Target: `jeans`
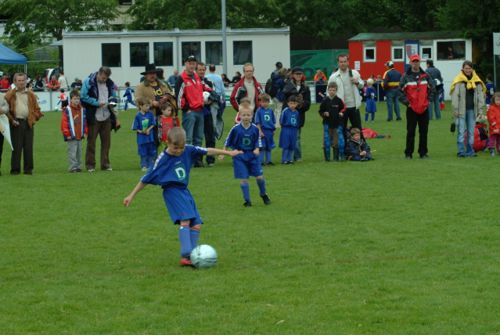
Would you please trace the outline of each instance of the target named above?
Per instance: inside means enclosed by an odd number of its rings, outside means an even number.
[[[183,111],[182,126],[186,133],[186,144],[191,144],[197,146],[201,146],[203,141],[204,133],[204,116],[202,111]]]
[[[385,91],[387,100],[388,117],[387,119],[388,121],[393,119],[393,106],[397,119],[401,119],[399,101],[398,102],[399,90],[397,89],[389,89]]]
[[[475,154],[475,152],[473,148],[474,142],[475,118],[475,114],[473,109],[465,111],[465,117],[459,117],[456,119],[458,132],[457,133],[457,144],[458,156],[471,156]],[[465,148],[465,132],[467,129],[467,144]]]
[[[433,111],[434,111],[436,119],[437,120],[441,119],[441,114],[439,97],[436,94],[436,96],[429,100],[429,104],[428,108],[429,114],[429,120],[432,120],[433,118]]]
[[[68,171],[73,171],[79,169],[81,169],[82,157],[82,141],[80,140],[68,140],[67,143],[67,150],[68,160],[69,166]]]
[[[301,145],[300,140],[301,132],[301,128],[299,128],[298,131],[296,144],[294,149],[293,152],[294,161],[300,161],[302,158]]]

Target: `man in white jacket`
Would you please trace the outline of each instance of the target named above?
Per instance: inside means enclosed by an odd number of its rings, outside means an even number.
[[[349,119],[352,127],[355,128],[362,129],[359,107],[361,106],[362,102],[361,96],[359,90],[364,87],[364,81],[362,80],[358,71],[350,69],[348,55],[342,54],[338,56],[338,70],[330,76],[328,83],[336,82],[338,86],[337,92],[337,96],[344,101],[346,108],[343,121],[345,130],[347,127],[347,120]]]

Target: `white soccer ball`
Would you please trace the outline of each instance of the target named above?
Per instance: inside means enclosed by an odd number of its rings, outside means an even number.
[[[212,247],[208,245],[200,245],[195,248],[191,251],[190,259],[193,265],[197,268],[209,268],[215,266],[217,262],[217,254],[216,250]]]
[[[205,92],[204,90],[203,95],[204,104],[208,104],[209,102],[210,93],[206,91]]]

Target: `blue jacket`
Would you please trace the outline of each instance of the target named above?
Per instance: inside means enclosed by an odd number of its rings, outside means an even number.
[[[390,89],[399,89],[399,85],[402,75],[399,71],[393,68],[391,68],[384,73],[383,78],[383,87],[385,90]]]
[[[87,123],[90,124],[95,124],[95,115],[96,111],[99,106],[99,95],[97,83],[97,72],[91,74],[87,77],[83,83],[80,95],[82,104],[85,107]],[[113,81],[108,78],[106,84],[109,93],[109,97],[115,97],[114,85]],[[111,115],[115,115],[112,112]]]

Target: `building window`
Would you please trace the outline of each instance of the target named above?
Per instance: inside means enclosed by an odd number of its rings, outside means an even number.
[[[364,47],[364,53],[363,51],[364,57],[364,62],[375,62],[376,60],[376,58],[375,47]]]
[[[233,64],[236,65],[242,65],[246,63],[252,63],[252,41],[234,41],[233,44]]]
[[[149,63],[149,43],[130,43],[130,65],[131,67],[140,66],[144,66]]]
[[[182,58],[183,62],[187,57],[192,55],[195,56],[198,61],[201,61],[201,42],[182,42]]]
[[[222,63],[222,42],[216,41],[205,42],[205,51],[206,55],[205,59],[207,64],[221,65]]]
[[[404,47],[392,47],[392,60],[395,61],[403,61],[404,59]]]
[[[447,41],[439,42],[436,43],[437,47],[437,60],[465,60],[465,41]]]
[[[433,56],[432,47],[428,46],[422,46],[421,49],[421,55],[423,60],[432,59]]]
[[[173,43],[171,42],[154,42],[153,45],[154,58],[154,62],[156,66],[172,66],[173,64]]]
[[[104,43],[101,45],[102,55],[102,66],[113,67],[121,67],[121,44],[119,43]]]

